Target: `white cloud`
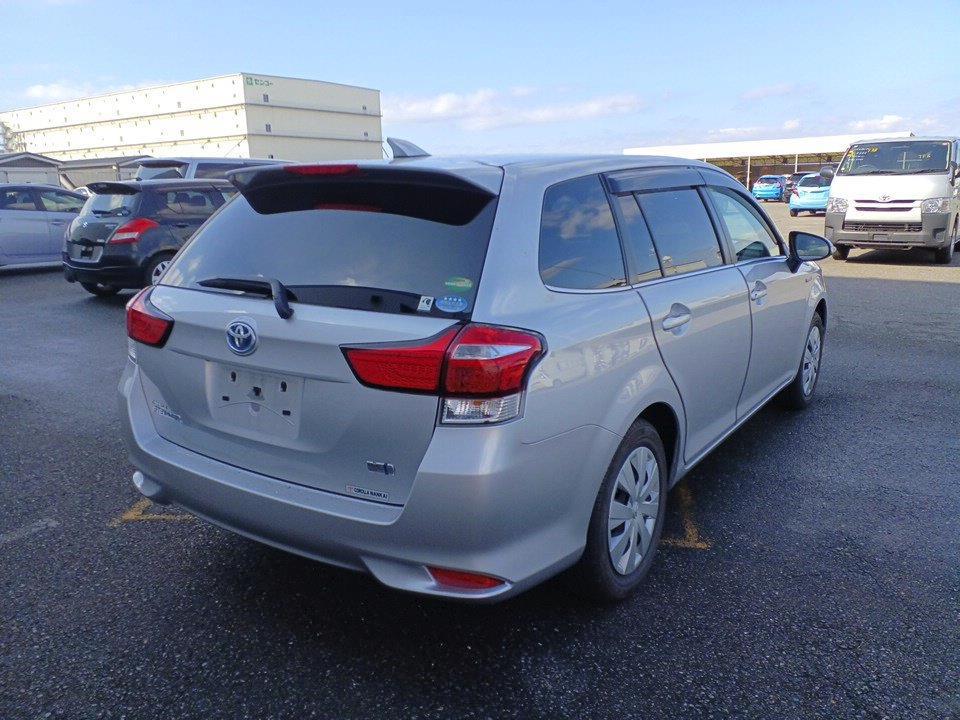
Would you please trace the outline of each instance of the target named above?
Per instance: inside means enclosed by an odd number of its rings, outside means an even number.
[[[800,119],[790,119],[785,121],[782,125],[782,129],[786,131],[795,131],[800,128],[802,123]]]
[[[887,114],[879,118],[865,119],[852,121],[848,123],[849,128],[857,132],[872,131],[887,131],[902,127],[905,123],[905,118],[899,115]]]
[[[792,84],[782,83],[773,85],[759,87],[751,89],[741,93],[740,99],[746,101],[751,101],[787,95],[793,92],[797,88]]]
[[[755,138],[758,134],[766,133],[767,129],[761,126],[751,126],[747,127],[732,127],[708,130],[708,136],[715,138],[730,139],[728,140],[739,139]]]
[[[423,98],[385,98],[383,113],[385,122],[423,122],[454,121],[464,130],[485,130],[502,127],[541,124],[633,114],[644,108],[645,104],[639,96],[629,93],[598,96],[576,101],[541,104],[531,104],[523,100],[537,94],[534,88],[516,87],[505,92],[489,89],[481,89],[468,93],[445,93]]]

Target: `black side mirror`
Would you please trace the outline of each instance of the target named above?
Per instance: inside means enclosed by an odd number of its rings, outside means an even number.
[[[828,181],[832,181],[835,174],[833,167],[829,166],[823,166],[819,172],[820,176],[828,180]]]
[[[789,233],[789,248],[788,263],[791,271],[796,272],[803,263],[825,259],[833,253],[834,247],[830,241],[823,237],[810,233],[794,230]]]

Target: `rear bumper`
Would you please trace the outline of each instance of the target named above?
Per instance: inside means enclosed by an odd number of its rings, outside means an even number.
[[[950,213],[930,213],[922,215],[921,229],[917,231],[888,231],[881,228],[871,228],[864,230],[852,230],[843,228],[845,213],[827,213],[825,220],[825,237],[836,245],[840,245],[864,248],[909,248],[918,247],[941,248],[946,246],[951,240],[948,230],[952,216]]]
[[[144,269],[134,263],[132,258],[103,256],[97,263],[90,263],[78,262],[69,258],[66,253],[62,253],[62,260],[64,276],[68,282],[99,283],[113,285],[122,288],[138,288],[144,286]]]
[[[758,192],[754,191],[753,195],[755,199],[771,199],[778,200],[782,198],[782,192]]]
[[[794,196],[791,196],[789,203],[789,207],[793,210],[812,211],[825,212],[826,208],[826,200],[806,200],[798,199]]]
[[[160,503],[173,503],[214,524],[263,543],[327,563],[370,573],[387,586],[408,591],[474,601],[495,601],[519,593],[574,563],[583,551],[592,503],[601,479],[620,438],[597,426],[584,427],[532,444],[520,443],[515,423],[491,428],[438,428],[422,462],[407,503],[403,507],[377,503],[289,483],[223,463],[171,443],[157,434],[135,364],[129,361],[119,387],[123,431],[131,462],[140,470],[134,482],[144,495]],[[426,566],[465,570],[503,578],[507,582],[490,591],[456,591],[435,584]]]

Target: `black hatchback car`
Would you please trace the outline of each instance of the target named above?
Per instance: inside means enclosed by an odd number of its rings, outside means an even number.
[[[154,282],[165,270],[174,254],[194,233],[236,190],[228,182],[216,180],[167,180],[100,182],[88,185],[92,195],[67,230],[62,255],[65,278],[71,282],[78,282],[89,292],[101,296],[113,295],[122,289],[143,287]]]

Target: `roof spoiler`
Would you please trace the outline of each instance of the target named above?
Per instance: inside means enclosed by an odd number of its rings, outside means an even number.
[[[398,159],[422,157],[428,157],[431,155],[412,142],[398,138],[387,137],[386,141],[392,151],[394,159]]]
[[[460,176],[441,170],[410,165],[305,164],[293,165],[249,167],[228,172],[227,177],[257,213],[266,214],[312,210],[347,210],[389,213],[455,225],[465,225],[496,197],[495,193]]]
[[[138,193],[142,190],[138,186],[120,182],[95,182],[87,185],[88,189],[95,194],[108,195],[133,195]]]

